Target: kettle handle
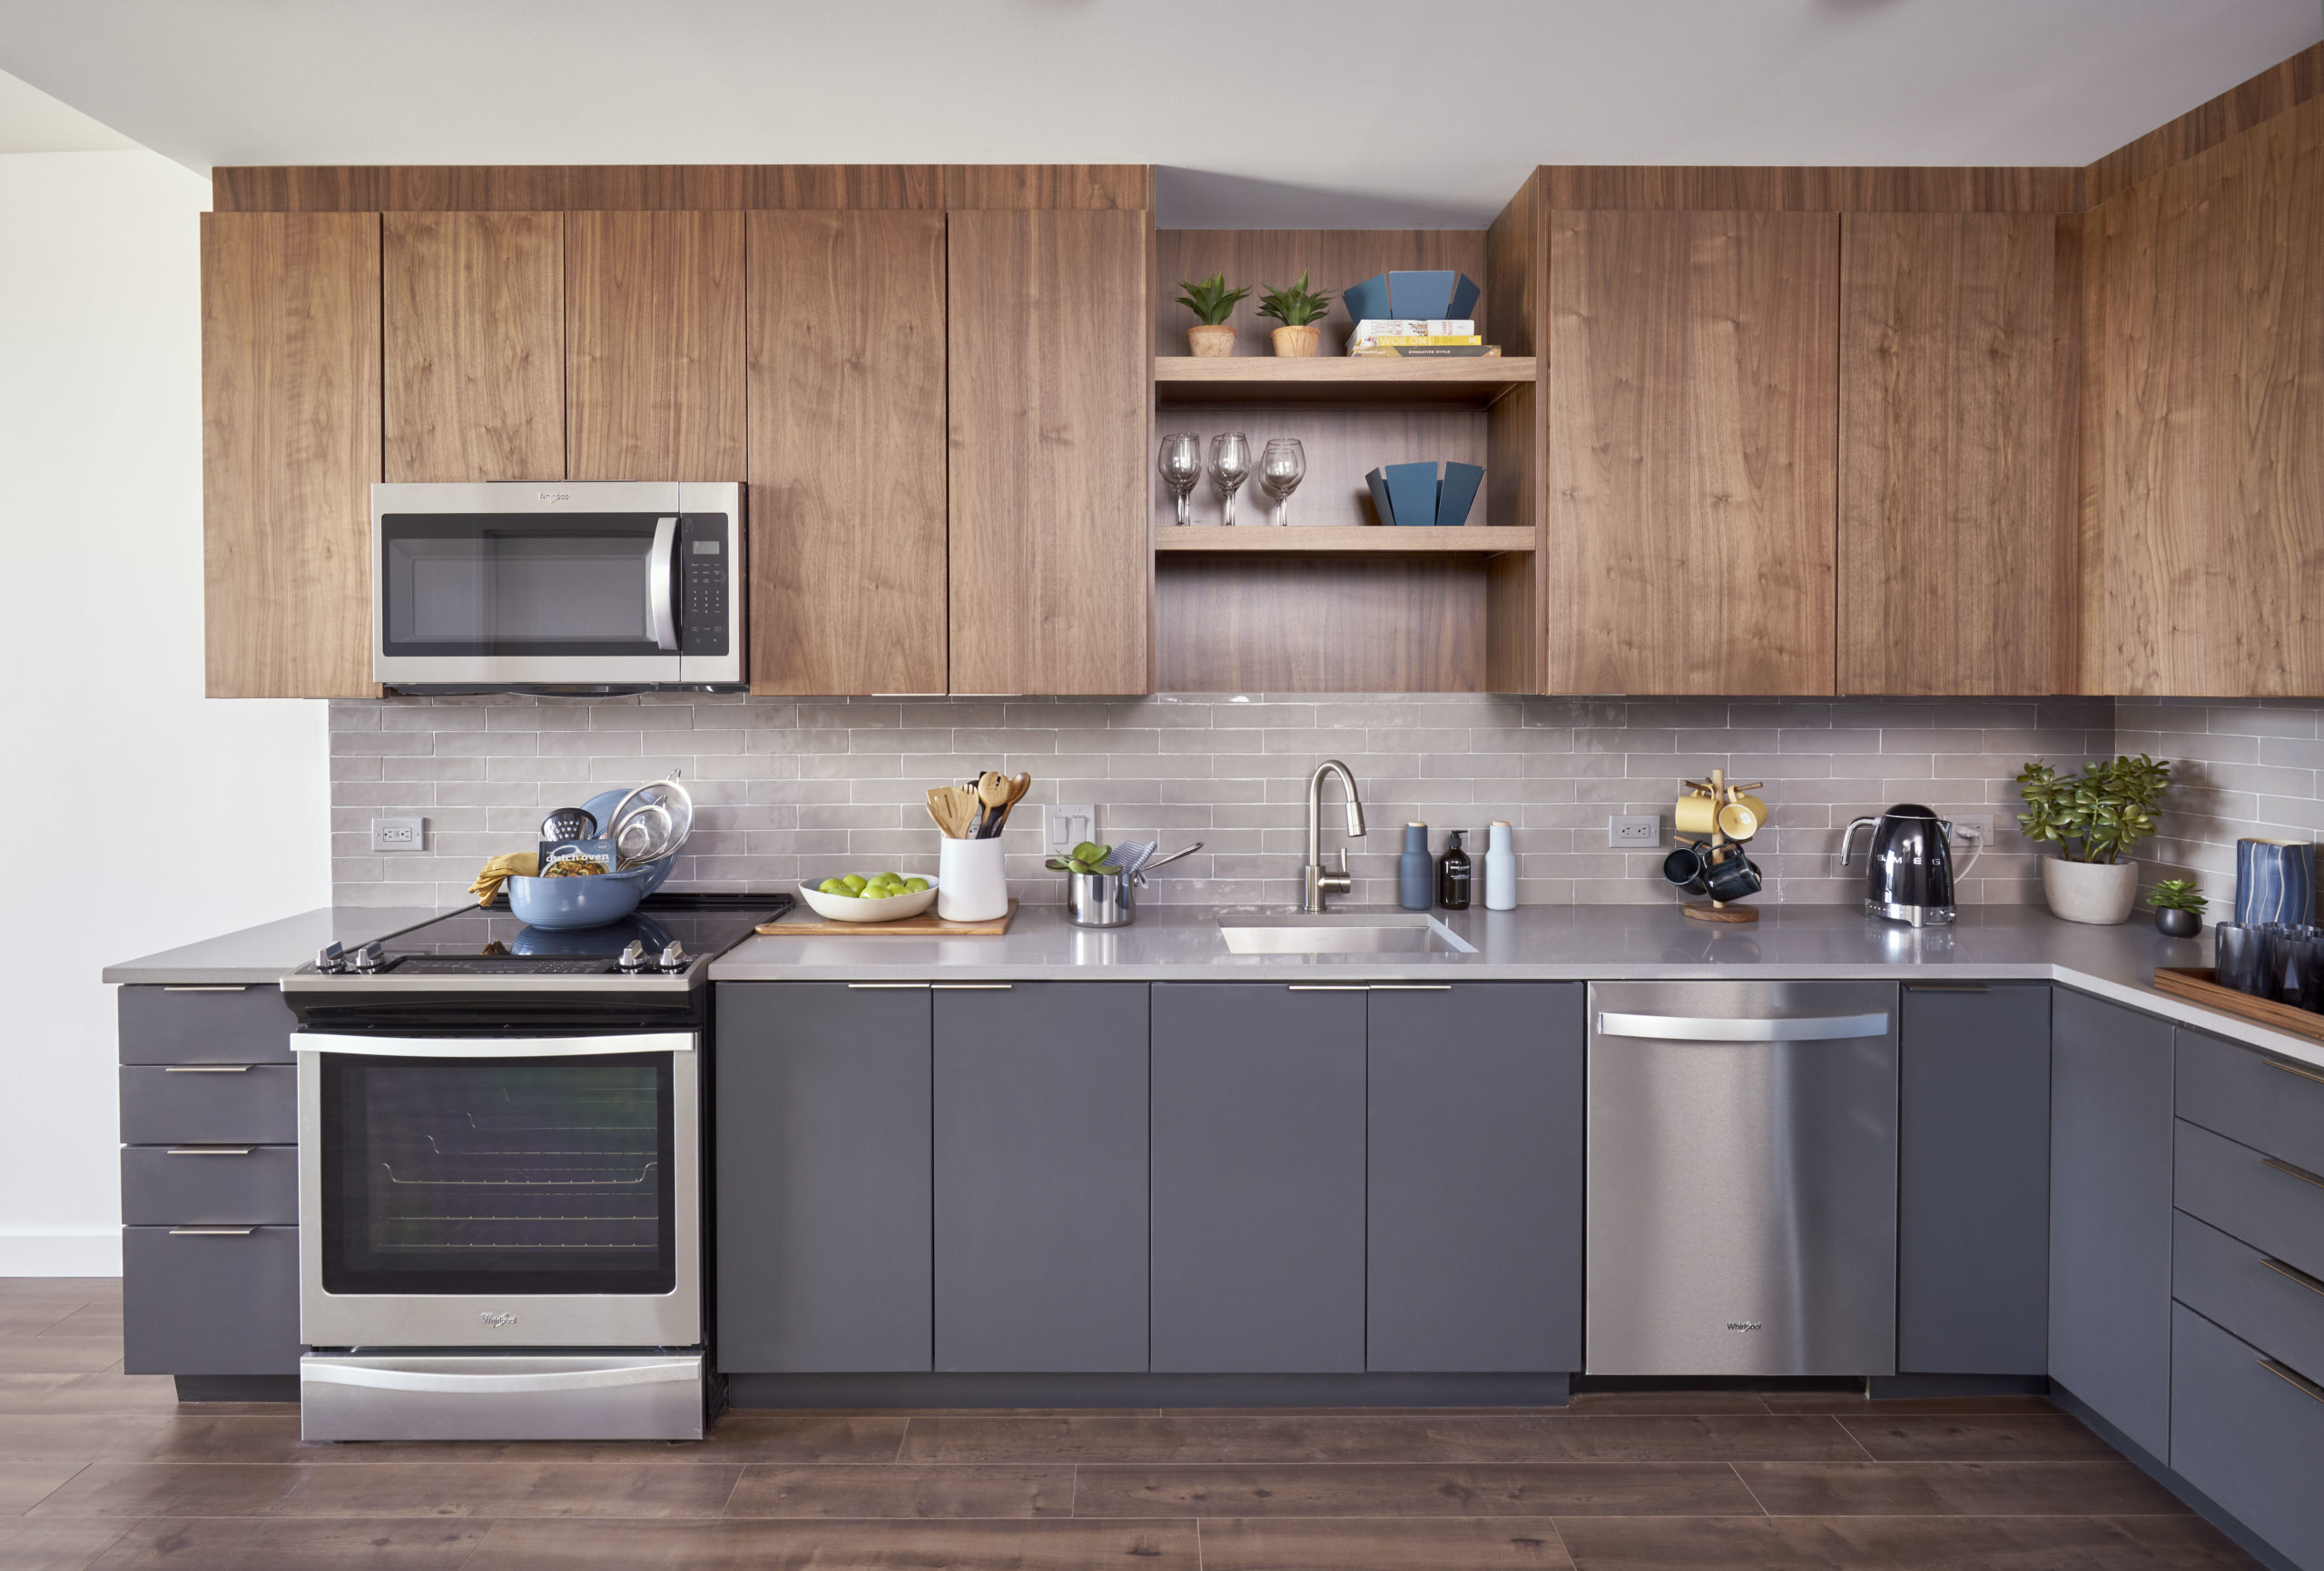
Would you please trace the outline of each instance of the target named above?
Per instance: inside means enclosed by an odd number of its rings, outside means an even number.
[[[1849,865],[1854,836],[1858,829],[1875,827],[1879,820],[1874,816],[1863,816],[1854,820],[1847,825],[1844,835],[1839,865],[1844,868]]]

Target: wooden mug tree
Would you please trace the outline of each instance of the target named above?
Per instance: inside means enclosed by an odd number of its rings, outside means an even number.
[[[1738,856],[1743,855],[1740,840],[1729,840],[1719,821],[1721,808],[1738,800],[1743,792],[1763,788],[1764,782],[1733,784],[1727,781],[1723,767],[1713,769],[1708,781],[1684,781],[1694,795],[1709,797],[1712,804],[1710,835],[1708,845],[1714,865],[1721,849],[1732,845]],[[1698,920],[1737,924],[1757,922],[1761,914],[1755,907],[1726,903],[1714,898],[1684,902],[1682,909],[1686,916]]]

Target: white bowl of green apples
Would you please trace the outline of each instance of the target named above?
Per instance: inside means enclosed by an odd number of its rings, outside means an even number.
[[[826,919],[850,923],[878,924],[915,916],[926,911],[937,899],[938,881],[934,876],[901,874],[885,871],[872,874],[847,874],[801,881],[801,894],[812,910]]]

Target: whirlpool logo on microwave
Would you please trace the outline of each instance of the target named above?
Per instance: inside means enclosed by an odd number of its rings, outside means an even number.
[[[481,1311],[478,1318],[487,1325],[495,1329],[505,1329],[517,1323],[518,1317],[513,1313],[502,1311]]]

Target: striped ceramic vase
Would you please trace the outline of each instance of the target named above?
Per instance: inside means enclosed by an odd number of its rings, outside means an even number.
[[[2315,870],[2313,844],[2241,838],[2236,844],[2237,884],[2235,909],[2238,923],[2305,924],[2315,921]]]

